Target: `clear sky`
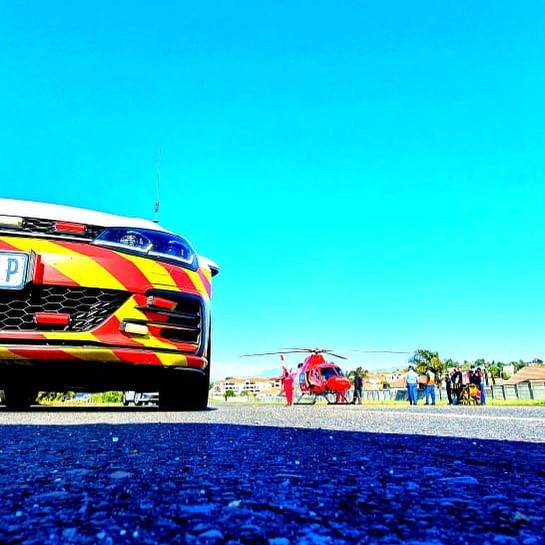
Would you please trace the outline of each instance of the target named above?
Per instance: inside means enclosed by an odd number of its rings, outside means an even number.
[[[346,368],[406,365],[408,355],[380,356],[351,350],[435,350],[444,358],[506,361],[545,357],[545,69],[545,2],[537,1],[411,1],[236,0],[211,2],[98,0],[91,2],[21,0],[4,4],[0,21],[1,86],[0,163],[1,196],[67,204],[152,219],[160,157],[160,223],[190,239],[198,251],[222,266],[214,286],[214,377],[250,375],[279,366],[278,357],[240,358],[241,354],[293,347],[326,347],[349,357]]]

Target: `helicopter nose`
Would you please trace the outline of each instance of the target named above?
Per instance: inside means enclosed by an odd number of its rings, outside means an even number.
[[[335,376],[328,379],[327,383],[329,390],[334,391],[345,391],[349,389],[351,385],[350,381],[345,377],[339,376]]]

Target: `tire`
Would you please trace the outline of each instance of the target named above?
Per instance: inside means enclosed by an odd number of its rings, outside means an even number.
[[[5,403],[8,409],[8,410],[19,411],[25,411],[29,409],[32,404],[36,401],[36,394],[29,390],[22,388],[10,386],[4,389],[5,399]]]
[[[211,343],[209,340],[207,353],[208,359],[208,364],[202,375],[199,371],[183,370],[165,370],[163,380],[159,390],[159,409],[165,411],[199,411],[206,410],[208,405],[210,378],[211,356]]]
[[[159,390],[159,406],[160,410],[171,411],[196,411],[205,410],[208,404],[209,384],[209,365],[203,375],[190,371],[179,371],[173,370],[169,373],[165,373],[165,379]]]

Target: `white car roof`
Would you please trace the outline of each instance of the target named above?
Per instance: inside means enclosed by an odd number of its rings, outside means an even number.
[[[87,209],[55,204],[13,199],[8,199],[0,198],[0,215],[30,217],[60,221],[65,221],[77,223],[81,223],[103,227],[125,227],[144,228],[159,231],[169,232],[158,224],[149,220],[138,218],[121,216]]]

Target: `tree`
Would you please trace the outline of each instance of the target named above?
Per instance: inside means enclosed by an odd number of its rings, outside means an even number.
[[[235,397],[235,392],[231,389],[227,389],[226,391],[225,389],[224,396],[225,400],[227,401],[228,398]]]
[[[104,391],[106,392],[95,393],[91,395],[93,402],[98,403],[104,403],[108,404],[113,403],[121,403],[123,398],[123,391]]]
[[[352,370],[347,373],[347,378],[351,380],[353,383],[356,372],[358,372],[361,378],[363,379],[367,377],[369,373],[369,371],[364,369],[360,366],[359,366],[354,370]]]
[[[62,393],[64,392],[48,392],[40,391],[37,396],[37,402],[45,404],[58,403],[64,401],[62,400],[73,398],[75,394],[74,392]]]
[[[446,372],[450,369],[454,368],[454,367],[458,366],[458,362],[454,361],[452,358],[448,358],[443,361],[443,364],[445,372]]]
[[[411,357],[409,361],[411,363],[415,366],[416,371],[420,373],[425,373],[428,367],[431,367],[437,375],[442,376],[444,371],[444,364],[440,359],[438,354],[439,353],[424,349],[417,349]]]

